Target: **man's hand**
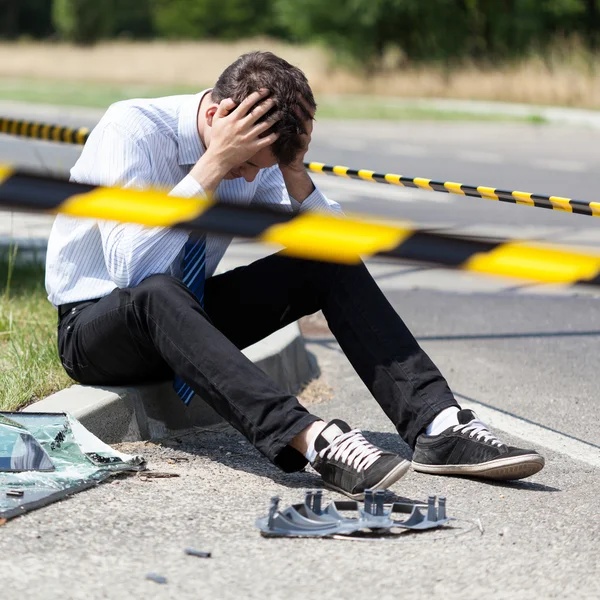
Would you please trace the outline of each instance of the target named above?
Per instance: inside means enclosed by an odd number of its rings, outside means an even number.
[[[268,147],[280,136],[275,132],[260,138],[280,117],[276,114],[260,123],[256,122],[274,107],[274,101],[268,97],[270,91],[263,89],[251,94],[238,105],[231,99],[224,99],[219,105],[212,119],[210,143],[205,153],[189,173],[208,191],[213,191],[230,170],[244,163],[262,149]]]
[[[315,188],[313,183],[304,166],[304,158],[309,148],[313,127],[313,123],[315,111],[306,101],[301,95],[299,95],[296,112],[301,122],[303,132],[300,136],[302,146],[295,158],[290,164],[284,166],[280,166],[289,195],[300,203],[313,192]]]

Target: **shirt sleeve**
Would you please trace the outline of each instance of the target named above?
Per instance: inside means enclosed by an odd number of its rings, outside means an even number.
[[[161,227],[147,227],[142,225],[99,220],[98,225],[101,237],[106,267],[112,281],[120,288],[134,287],[150,275],[167,272],[181,251],[188,238],[187,231]],[[71,179],[79,182],[141,190],[150,186],[153,180],[153,174],[148,147],[143,143],[134,139],[125,129],[114,123],[108,123],[99,131],[94,131],[85,147],[80,160],[71,173]],[[197,181],[188,175],[170,191],[170,196],[191,197],[203,194],[203,189]]]
[[[325,197],[315,184],[315,190],[301,203],[297,201],[289,195],[280,168],[276,165],[272,167],[260,172],[260,180],[253,199],[253,203],[265,205],[276,205],[287,209],[294,212],[302,212],[313,211],[328,212],[335,215],[342,215],[343,211],[338,203]]]

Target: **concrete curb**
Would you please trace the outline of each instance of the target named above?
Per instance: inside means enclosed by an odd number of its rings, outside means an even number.
[[[69,412],[95,435],[107,443],[156,439],[195,427],[213,425],[224,420],[200,398],[196,397],[187,408],[174,393],[170,382],[153,385],[125,387],[98,387],[75,385],[50,396],[25,408],[29,412]],[[296,393],[307,383],[319,374],[316,358],[307,352],[298,324],[293,323],[245,350],[244,354],[279,384],[285,391]]]
[[[522,118],[538,118],[547,123],[586,127],[600,130],[600,110],[584,109],[566,107],[492,101],[467,100],[444,98],[422,98],[420,99],[397,99],[396,104],[409,107],[428,108],[442,111],[457,112],[462,112],[487,116],[491,115]]]

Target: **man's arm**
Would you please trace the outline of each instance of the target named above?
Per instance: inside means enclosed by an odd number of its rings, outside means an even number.
[[[316,188],[311,178],[308,174],[303,164],[304,153],[298,163],[285,167],[281,167],[281,170],[287,191],[291,197],[301,204],[312,195]]]
[[[291,197],[301,204],[310,197],[315,189],[314,185],[304,166],[304,158],[309,148],[314,124],[315,108],[314,110],[299,93],[297,97],[298,103],[296,109],[296,113],[301,122],[302,132],[299,137],[301,147],[294,159],[290,164],[280,166],[287,190]]]
[[[259,151],[268,147],[279,137],[278,133],[271,133],[262,137],[279,117],[276,115],[264,121],[257,123],[259,119],[269,112],[274,107],[274,101],[268,97],[270,91],[262,89],[251,94],[238,105],[230,98],[222,100],[217,107],[208,109],[207,121],[211,128],[211,140],[205,153],[190,172],[190,176],[200,183],[206,192],[212,193],[228,172],[246,161]]]
[[[327,212],[337,215],[343,215],[342,207],[336,202],[328,198],[311,182],[311,186],[312,190],[308,196],[304,198],[302,202],[298,202],[295,197],[291,195],[278,165],[264,170],[259,174],[260,180],[256,192],[253,199],[253,203],[269,205],[276,205],[284,207],[295,212],[306,212],[310,211]]]
[[[229,98],[220,103],[213,121],[211,143],[208,150],[182,181],[170,191],[170,196],[191,197],[212,193],[230,168],[246,160],[260,149],[273,143],[279,134],[260,137],[273,122],[255,123],[273,106],[266,90],[249,95],[238,107]],[[108,122],[97,127],[92,133],[72,174],[73,179],[83,183],[141,189],[155,185],[156,161],[151,161],[150,156],[164,150],[164,145],[172,142],[162,137],[157,140],[157,147],[150,152],[152,133],[140,141],[118,123]],[[111,221],[98,221],[101,236],[106,266],[112,281],[120,288],[135,286],[151,274],[167,272],[181,251],[189,236],[187,232],[168,228],[119,223]]]
[[[98,226],[101,237],[106,268],[112,281],[120,288],[135,286],[150,274],[166,272],[180,252],[188,238],[187,232],[163,227],[147,227],[142,225],[99,220]],[[140,190],[151,186],[154,178],[148,150],[145,144],[135,139],[117,123],[109,122],[94,130],[79,160],[72,171],[72,179],[79,182],[99,185],[116,186]],[[202,186],[188,175],[171,191],[172,195],[190,197],[203,194]]]
[[[300,94],[296,112],[302,124],[303,131],[300,135],[301,148],[291,163],[270,168],[261,173],[261,181],[254,198],[256,203],[290,205],[294,211],[324,211],[342,215],[343,212],[339,204],[326,198],[314,184],[304,165],[304,158],[308,150],[313,129],[314,111]]]

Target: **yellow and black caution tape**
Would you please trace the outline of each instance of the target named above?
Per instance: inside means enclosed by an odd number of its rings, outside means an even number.
[[[600,202],[593,202],[557,196],[550,196],[519,191],[512,191],[483,186],[476,186],[453,182],[442,182],[424,178],[408,177],[391,173],[381,173],[364,169],[352,169],[346,166],[332,165],[316,162],[307,162],[303,165],[312,172],[323,173],[337,176],[374,182],[447,193],[536,207],[597,217],[600,217]],[[55,125],[42,124],[28,121],[0,118],[0,133],[24,137],[75,144],[84,144],[89,135],[89,130],[85,128],[74,129]]]
[[[320,213],[292,213],[270,210],[266,208],[217,203],[204,199],[172,197],[161,191],[140,191],[81,184],[15,169],[0,164],[0,206],[13,210],[40,211],[84,217],[140,223],[145,225],[172,227],[245,237],[285,246],[288,254],[300,257],[351,264],[359,262],[361,257],[377,255],[455,268],[467,271],[528,279],[540,282],[570,284],[581,283],[600,285],[600,255],[550,247],[523,241],[475,239],[418,230],[409,224],[382,224],[378,222],[339,218]]]
[[[88,128],[73,128],[57,125],[41,123],[23,120],[4,118],[0,118],[0,133],[23,137],[71,144],[82,145],[86,142],[90,132]]]
[[[430,179],[408,177],[389,173],[385,174],[363,169],[357,170],[342,166],[333,166],[315,162],[305,163],[305,167],[312,172],[323,173],[344,177],[419,189],[448,193],[516,204],[600,217],[600,202],[592,202],[556,196],[548,196],[526,192],[503,190],[491,187],[467,185],[462,183],[434,181]]]

